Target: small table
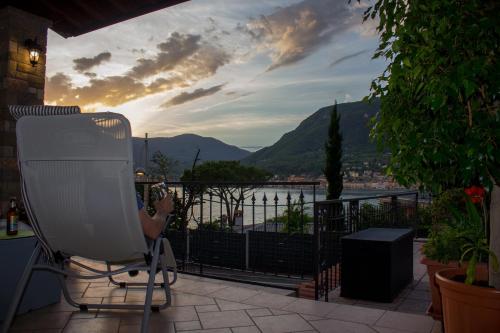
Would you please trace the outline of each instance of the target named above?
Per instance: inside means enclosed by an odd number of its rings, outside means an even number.
[[[18,235],[12,236],[7,236],[5,229],[5,220],[0,220],[0,321],[4,319],[14,293],[16,286],[35,247],[36,242],[36,238],[28,225],[20,222]],[[61,293],[61,289],[59,283],[55,274],[43,271],[35,271],[32,275],[28,286],[25,291],[24,295],[18,310],[17,314],[25,313],[31,310],[37,309],[47,305],[56,303],[60,301]]]
[[[413,229],[370,228],[342,238],[341,296],[382,302],[391,302],[397,295],[413,278]]]

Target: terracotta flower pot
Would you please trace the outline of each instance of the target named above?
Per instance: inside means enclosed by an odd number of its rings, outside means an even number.
[[[461,275],[465,275],[465,268],[442,270],[436,274],[436,280],[439,286],[442,297],[442,304],[445,332],[454,333],[472,333],[476,332],[485,333],[496,333],[500,332],[500,291],[491,288],[467,285],[461,282],[454,281],[454,278]],[[487,281],[488,274],[486,266],[478,266],[476,273],[476,279],[479,281]]]
[[[431,293],[431,299],[432,301],[426,313],[436,320],[442,320],[441,296],[439,290],[439,288],[436,282],[435,275],[438,271],[445,269],[456,268],[460,267],[457,261],[452,261],[447,264],[444,264],[434,260],[423,257],[420,261],[420,263],[427,266],[427,273],[429,277],[429,285]]]

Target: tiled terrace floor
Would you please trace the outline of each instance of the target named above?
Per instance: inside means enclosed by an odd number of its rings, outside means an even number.
[[[150,332],[208,332],[213,333],[290,332],[391,333],[418,332],[440,332],[440,325],[425,315],[399,312],[381,308],[379,304],[342,304],[311,301],[283,295],[283,290],[256,287],[190,276],[181,276],[173,288],[172,307],[151,315]],[[11,331],[17,333],[26,332],[46,333],[65,332],[139,332],[142,311],[103,310],[84,312],[78,312],[63,300],[59,303],[18,317]],[[69,280],[70,289],[73,296],[88,302],[141,302],[144,298],[144,289],[122,289],[111,287],[106,279],[101,279],[91,283]],[[164,296],[161,291],[154,293],[155,302],[161,301]],[[145,279],[144,274],[134,279],[135,281]]]

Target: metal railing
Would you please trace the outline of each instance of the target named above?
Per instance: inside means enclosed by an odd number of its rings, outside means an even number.
[[[396,228],[412,228],[417,235],[419,227],[418,222],[418,192],[401,192],[384,195],[360,197],[351,199],[331,200],[314,202],[314,246],[315,260],[314,264],[315,270],[314,276],[315,292],[315,299],[323,298],[328,301],[328,293],[341,285],[341,261],[342,253],[341,238],[345,236],[361,230],[373,227]]]
[[[319,182],[168,182],[169,189],[173,194],[176,205],[176,222],[166,233],[172,245],[181,272],[234,280],[294,290],[301,279],[311,279],[314,273],[312,248],[313,230],[313,209]],[[138,182],[138,191],[145,187],[142,193],[148,193],[147,187],[156,182]]]
[[[418,192],[405,192],[327,201],[316,201],[319,182],[167,182],[176,203],[176,222],[166,231],[177,260],[180,272],[235,281],[282,288],[298,291],[303,283],[314,284],[314,298],[328,300],[328,293],[339,286],[341,281],[341,237],[371,227],[401,227],[406,226],[418,229],[417,207]],[[148,194],[148,186],[156,182],[139,182],[138,191]]]

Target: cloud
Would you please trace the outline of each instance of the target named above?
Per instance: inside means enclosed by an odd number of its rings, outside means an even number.
[[[160,106],[162,107],[168,107],[183,104],[190,101],[204,97],[212,95],[218,92],[223,88],[225,84],[220,84],[222,85],[217,85],[206,89],[202,88],[198,88],[192,92],[184,92],[172,98],[165,103]]]
[[[92,73],[84,72],[89,79],[88,84],[84,86],[75,86],[68,75],[62,73],[58,73],[47,79],[46,93],[45,98],[48,103],[87,106],[92,105],[117,106],[132,100],[176,88],[183,88],[188,87],[200,80],[213,76],[219,68],[229,62],[231,58],[225,51],[220,48],[204,43],[199,35],[181,34],[175,32],[164,42],[157,45],[158,53],[151,58],[141,58],[136,61],[136,65],[122,75],[117,75],[99,78]]]
[[[347,60],[355,57],[365,53],[369,51],[370,50],[365,49],[365,50],[360,51],[344,56],[337,59],[330,64],[330,67],[333,67]]]
[[[73,68],[77,71],[81,73],[83,73],[91,68],[111,59],[111,53],[109,52],[103,52],[91,58],[88,58],[84,57],[75,59],[73,61],[74,65]]]
[[[114,107],[139,98],[149,95],[179,87],[186,87],[187,85],[184,80],[178,77],[164,78],[158,78],[149,84],[145,84],[128,76],[112,76],[96,79],[91,79],[88,85],[81,87],[75,87],[72,83],[70,77],[63,73],[58,73],[46,80],[46,92],[45,99],[50,103],[87,106],[98,104]]]
[[[161,51],[152,59],[141,58],[137,60],[138,64],[131,69],[130,75],[137,78],[142,78],[151,76],[161,72],[168,71],[173,69],[182,62],[197,52],[201,47],[200,43],[201,37],[200,35],[187,34],[186,35],[174,32],[166,41],[157,45],[157,48]]]
[[[304,0],[296,4],[286,7],[281,7],[269,15],[263,15],[256,19],[252,19],[244,26],[239,24],[236,29],[245,32],[258,43],[261,49],[272,49],[271,55],[272,63],[267,71],[293,64],[305,58],[330,41],[332,37],[348,29],[354,24],[353,15],[360,10],[349,5],[347,1],[337,0],[333,1],[327,0]]]
[[[126,74],[139,80],[145,78],[164,72],[175,71],[186,80],[197,81],[203,78],[214,75],[218,68],[229,62],[231,58],[229,54],[222,49],[201,41],[201,35],[185,34],[181,34],[174,32],[165,42],[157,45],[159,51],[154,58],[141,58],[137,60],[137,64]]]

